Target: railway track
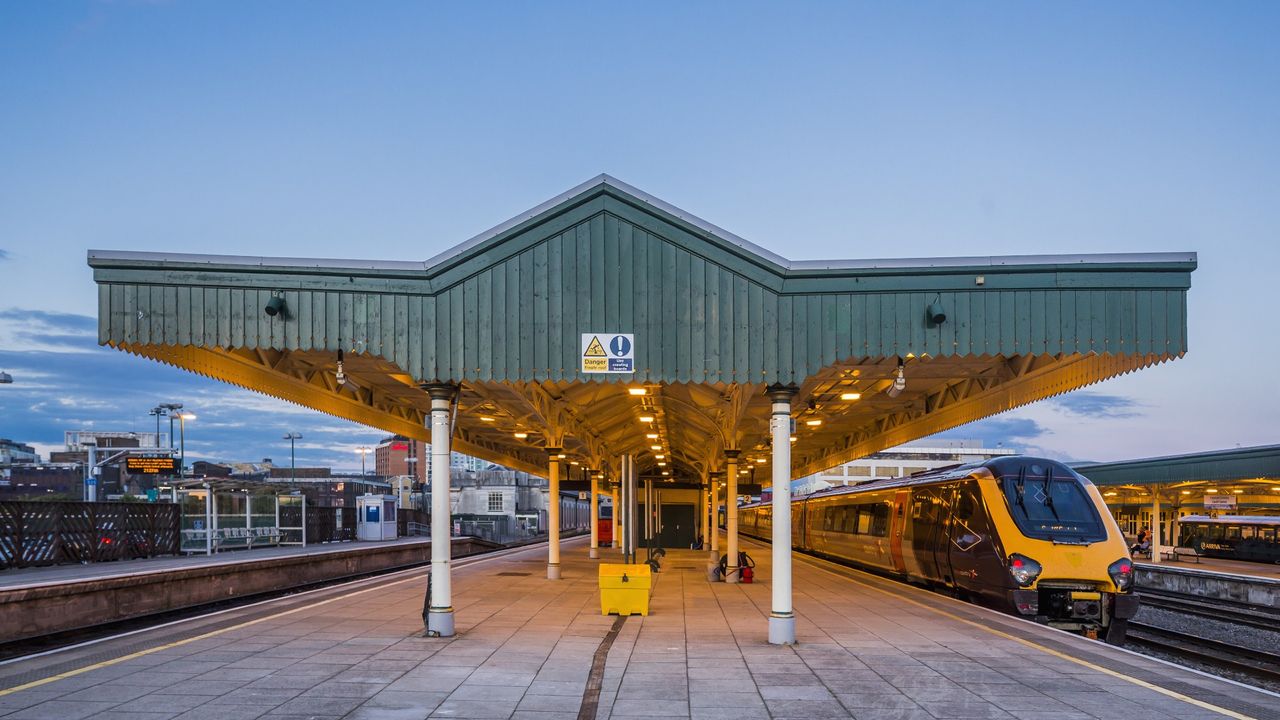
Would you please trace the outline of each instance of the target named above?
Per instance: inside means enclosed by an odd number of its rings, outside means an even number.
[[[1196,661],[1205,665],[1227,669],[1280,684],[1280,654],[1270,653],[1198,636],[1130,621],[1126,642],[1152,648],[1177,657]]]
[[[1261,608],[1219,601],[1211,602],[1201,597],[1144,590],[1139,590],[1142,606],[1186,614],[1269,631],[1276,631],[1280,626],[1280,613]]]

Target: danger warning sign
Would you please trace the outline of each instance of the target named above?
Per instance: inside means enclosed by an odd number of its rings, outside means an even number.
[[[583,333],[581,337],[581,371],[585,373],[634,373],[634,336],[630,334],[608,333]]]

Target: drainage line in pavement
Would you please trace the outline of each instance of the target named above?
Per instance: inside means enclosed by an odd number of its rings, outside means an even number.
[[[596,716],[606,663],[607,656],[613,644],[628,616],[620,616],[616,617],[610,630],[602,640],[593,657],[592,665],[578,715],[578,720],[594,720]]]

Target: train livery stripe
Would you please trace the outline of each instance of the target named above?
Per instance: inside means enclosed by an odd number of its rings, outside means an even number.
[[[1157,685],[1064,653],[1018,636],[1007,633],[912,599],[906,596],[864,581],[864,587],[929,611],[960,623],[974,627],[996,636],[1007,639],[1056,657],[1161,694],[1236,720],[1257,720],[1252,717]],[[837,578],[848,580],[850,576],[842,575],[820,565],[811,558],[801,556],[797,559],[807,562],[816,569]]]

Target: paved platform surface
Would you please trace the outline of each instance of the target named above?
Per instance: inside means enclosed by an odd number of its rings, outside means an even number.
[[[451,639],[421,638],[423,571],[412,570],[110,641],[99,645],[0,666],[0,716],[7,720],[122,718],[466,718],[859,718],[865,720],[955,718],[1026,718],[1034,720],[1280,717],[1280,698],[989,612],[920,590],[797,555],[795,581],[800,645],[780,648],[767,644],[769,548],[743,543],[759,564],[757,584],[708,584],[704,552],[672,552],[656,582],[650,617],[621,620],[599,616],[595,561],[586,560],[585,542],[565,542],[562,581],[545,581],[545,549],[533,548],[458,561],[453,575],[459,635]],[[599,694],[593,705],[588,688],[597,651]],[[602,640],[619,625],[613,644],[604,654]]]
[[[284,546],[253,549],[230,550],[210,555],[171,556],[97,563],[46,566],[0,570],[0,590],[31,586],[64,583],[132,575],[142,573],[165,572],[217,565],[306,555],[320,553],[346,551],[401,544],[430,543],[426,537],[408,537],[384,542],[352,542],[317,544],[305,546]]]
[[[1203,570],[1228,574],[1259,577],[1269,579],[1280,579],[1280,564],[1212,558],[1201,558],[1199,563],[1192,561],[1162,561],[1158,563],[1151,563],[1147,561],[1138,561],[1139,565],[1155,568],[1167,568],[1190,571]]]

